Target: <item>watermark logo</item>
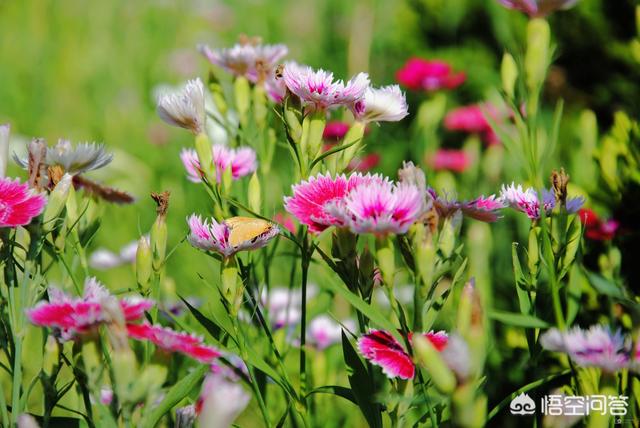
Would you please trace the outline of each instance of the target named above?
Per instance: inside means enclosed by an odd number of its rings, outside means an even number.
[[[529,395],[525,393],[521,393],[512,400],[510,404],[510,412],[515,415],[530,415],[534,414],[536,409],[536,405],[533,399]]]

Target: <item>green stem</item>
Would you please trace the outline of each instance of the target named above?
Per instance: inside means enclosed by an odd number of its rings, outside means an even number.
[[[300,398],[306,408],[306,401],[305,403],[307,385],[306,362],[306,341],[307,297],[307,289],[308,271],[310,263],[311,253],[309,247],[307,231],[305,229],[302,243],[301,266],[302,276],[301,281],[302,305],[301,309],[300,344],[300,358],[299,362],[300,376]]]

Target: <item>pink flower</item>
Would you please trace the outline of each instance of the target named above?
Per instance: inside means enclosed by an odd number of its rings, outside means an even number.
[[[195,247],[203,250],[216,252],[228,257],[240,251],[254,250],[265,246],[280,233],[278,226],[270,222],[256,218],[234,217],[224,220],[219,223],[213,218],[207,219],[203,221],[201,217],[194,214],[187,219],[190,229],[190,233],[188,237],[189,242]]]
[[[398,377],[405,380],[412,379],[415,373],[415,366],[411,358],[403,346],[388,332],[381,330],[373,330],[361,337],[357,343],[360,353],[373,364],[381,367],[383,372],[387,377],[392,378]],[[438,351],[442,351],[447,346],[448,340],[447,334],[443,331],[435,332],[431,331],[427,333],[422,333],[424,337],[429,340]]]
[[[505,119],[509,114],[505,112],[500,112],[490,104],[487,103],[483,104],[478,104],[460,107],[448,112],[444,120],[444,125],[446,129],[453,131],[459,131],[480,134],[485,142],[490,145],[499,143],[499,139],[492,129],[490,123],[486,118],[485,114],[489,114],[494,121],[499,123]]]
[[[251,399],[251,395],[246,392],[240,384],[232,381],[222,373],[213,372],[207,375],[203,384],[201,394],[195,406],[195,410],[198,415],[198,426],[205,427],[227,428],[232,426],[235,419],[242,413],[249,403]]]
[[[564,9],[568,9],[574,6],[578,0],[498,0],[502,5],[510,9],[518,10],[525,13],[531,17],[543,17],[557,10]]]
[[[445,149],[440,149],[434,154],[428,158],[428,162],[433,169],[438,171],[441,170],[448,170],[460,173],[464,172],[470,165],[471,161],[468,156],[463,150]]]
[[[257,163],[255,151],[249,147],[245,147],[234,149],[221,144],[212,145],[213,161],[216,171],[217,181],[220,182],[227,168],[231,168],[232,179],[236,180],[253,173],[257,168]],[[194,149],[182,149],[180,156],[187,173],[189,180],[193,182],[201,182],[202,172],[197,154]]]
[[[412,90],[419,90],[434,91],[442,89],[453,89],[461,85],[466,79],[465,73],[461,72],[457,73],[453,72],[450,65],[442,61],[435,60],[431,61],[415,57],[408,60],[406,64],[396,74],[396,78],[398,82]]]
[[[358,185],[351,190],[343,199],[333,201],[325,206],[325,212],[337,220],[339,225],[349,228],[352,232],[360,234],[371,233],[382,235],[390,233],[401,234],[406,233],[410,226],[418,220],[425,210],[425,194],[421,192],[417,186],[403,182],[395,184],[387,179]]]
[[[296,232],[296,226],[294,222],[290,216],[286,215],[283,213],[277,213],[273,218],[274,222],[275,222],[281,225],[286,229],[293,234],[297,233]]]
[[[532,188],[523,189],[521,185],[516,186],[513,182],[510,186],[503,185],[500,197],[504,202],[512,208],[525,213],[531,219],[538,219],[540,216],[540,204],[537,192]],[[556,204],[554,192],[544,189],[542,191],[544,211],[548,214],[552,211]]]
[[[326,125],[323,132],[323,139],[327,140],[336,141],[341,140],[346,134],[350,128],[350,125],[347,123],[339,121],[329,121]]]
[[[585,234],[589,239],[601,241],[610,240],[614,238],[619,227],[619,223],[616,219],[602,220],[592,209],[580,209],[578,212],[582,223],[585,227]]]
[[[298,219],[300,223],[308,226],[311,232],[318,233],[333,225],[341,225],[334,216],[325,211],[325,207],[330,203],[337,200],[342,200],[349,192],[360,184],[372,182],[383,182],[381,175],[373,175],[351,174],[348,179],[345,175],[339,175],[333,178],[328,174],[324,175],[319,174],[291,187],[294,196],[284,198],[285,209]]]
[[[46,203],[46,197],[35,193],[29,190],[28,184],[24,184],[20,183],[19,179],[12,180],[7,178],[0,178],[0,227],[14,227],[28,225],[32,220],[32,218],[38,216],[43,210]]]
[[[459,201],[438,195],[433,189],[429,189],[428,193],[439,216],[444,218],[452,216],[459,210],[466,216],[480,221],[489,222],[495,222],[500,218],[499,211],[506,206],[504,201],[494,195],[478,197],[470,201]]]
[[[222,354],[216,348],[203,344],[202,338],[194,335],[175,331],[169,328],[150,324],[145,321],[141,324],[127,324],[127,330],[129,337],[140,341],[145,340],[152,342],[159,348],[165,351],[182,353],[203,363],[210,363]]]
[[[385,87],[377,88],[368,87],[365,92],[363,98],[355,102],[351,107],[352,112],[357,120],[364,123],[375,122],[394,122],[399,121],[408,115],[408,107],[405,96],[398,85],[390,85]]]
[[[350,79],[346,84],[341,80],[334,81],[333,73],[321,69],[315,70],[307,66],[302,66],[293,62],[289,62],[284,65],[283,76],[284,83],[290,91],[301,99],[303,103],[310,111],[323,110],[335,106],[349,106],[362,98],[369,85],[369,76],[365,73],[359,73]]]
[[[309,322],[308,333],[308,337],[309,343],[313,344],[318,350],[323,350],[334,344],[341,343],[342,326],[331,318],[325,315],[320,315]],[[355,329],[355,325],[351,319],[344,322],[346,328],[351,330]]]
[[[213,50],[205,45],[199,45],[198,50],[213,64],[222,68],[236,76],[243,76],[254,83],[262,82],[272,77],[276,67],[281,59],[288,54],[288,48],[284,45],[280,44],[272,45],[266,45],[247,43],[239,43],[230,48],[217,49]]]
[[[83,298],[75,298],[67,295],[54,287],[48,287],[49,302],[41,301],[34,308],[27,311],[27,315],[32,323],[36,325],[60,329],[63,340],[69,340],[75,336],[88,332],[91,328],[100,324],[114,321],[114,315],[111,310],[113,301],[119,308],[126,323],[143,317],[145,311],[153,306],[155,302],[137,297],[126,298],[118,300],[101,284],[94,278],[88,278],[85,282]]]

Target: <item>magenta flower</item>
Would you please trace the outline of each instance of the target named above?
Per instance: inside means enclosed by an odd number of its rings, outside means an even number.
[[[373,330],[360,338],[357,343],[360,353],[373,364],[381,367],[383,372],[387,377],[392,378],[398,377],[405,380],[412,379],[415,373],[415,366],[410,356],[402,345],[388,332],[381,330]],[[448,340],[447,334],[443,331],[435,332],[431,331],[427,333],[422,333],[424,337],[429,340],[438,351],[442,351],[447,346]]]
[[[137,297],[131,297],[118,300],[101,284],[94,278],[86,278],[83,297],[79,298],[71,297],[54,287],[48,287],[49,301],[41,301],[33,308],[27,311],[27,315],[33,324],[41,326],[59,329],[63,340],[69,340],[78,335],[89,332],[92,328],[102,323],[108,323],[114,321],[112,308],[114,301],[119,307],[126,322],[134,321],[142,317],[145,311],[149,309],[155,304],[151,301]]]
[[[321,69],[315,70],[307,66],[302,66],[293,62],[289,62],[284,65],[283,79],[288,89],[294,94],[299,97],[305,106],[311,111],[321,111],[334,106],[349,106],[360,100],[369,86],[369,76],[365,73],[359,73],[350,79],[346,84],[341,80],[334,81],[333,73]]]
[[[595,325],[584,331],[578,327],[563,332],[555,328],[550,329],[540,337],[540,343],[546,350],[565,353],[578,365],[582,367],[597,367],[609,373],[613,373],[627,367],[630,361],[630,341],[626,340],[620,331],[612,332],[609,328],[599,325]]]
[[[361,174],[351,174],[348,179],[345,175],[339,175],[333,178],[328,174],[324,175],[320,174],[300,183],[292,186],[293,196],[284,198],[285,209],[298,219],[300,223],[308,226],[311,232],[318,233],[333,225],[343,225],[336,218],[325,210],[328,204],[334,201],[343,199],[353,189],[361,184],[373,182],[382,182],[383,178],[379,175]]]
[[[266,45],[246,43],[239,43],[230,48],[217,49],[213,50],[205,45],[199,45],[198,50],[206,57],[209,62],[222,68],[228,72],[236,76],[244,76],[253,83],[257,83],[267,81],[272,78],[276,67],[283,57],[287,55],[288,49],[285,45],[281,44],[271,45]]]
[[[518,10],[528,15],[533,18],[536,17],[543,17],[557,10],[561,10],[572,8],[579,0],[498,0],[502,5],[510,9]]]
[[[203,363],[210,363],[222,354],[215,348],[204,344],[202,338],[191,334],[175,331],[169,328],[156,325],[148,324],[146,321],[141,324],[127,324],[127,332],[129,337],[141,341],[146,340],[152,342],[159,348],[168,352],[177,352],[186,355]]]
[[[452,69],[450,65],[445,62],[436,60],[431,61],[415,57],[408,60],[406,64],[396,73],[396,78],[399,83],[410,89],[415,90],[435,91],[442,89],[453,89],[461,85],[466,79],[465,73],[461,72],[456,73]]]
[[[235,180],[251,174],[257,169],[257,163],[255,151],[249,147],[245,147],[234,149],[221,144],[212,144],[213,160],[216,171],[217,181],[220,182],[227,168],[231,168],[232,178]],[[202,172],[197,154],[194,149],[182,149],[180,157],[187,172],[187,177],[191,182],[202,182]]]
[[[193,214],[187,220],[190,228],[189,241],[194,247],[207,251],[219,253],[225,257],[229,257],[240,251],[254,250],[265,246],[280,233],[278,226],[270,222],[256,218],[234,217],[224,220],[219,223],[213,218],[203,220],[200,216]]]
[[[448,170],[459,173],[463,172],[471,165],[471,161],[466,152],[462,150],[448,149],[438,149],[433,155],[428,158],[428,162],[433,169],[437,171],[442,170]]]
[[[619,228],[620,224],[617,220],[613,219],[605,220],[601,219],[592,209],[582,209],[578,210],[580,219],[585,228],[585,236],[590,239],[594,240],[603,241],[610,240],[614,238]]]
[[[339,121],[329,121],[326,125],[323,131],[323,139],[332,141],[332,142],[341,140],[346,134],[350,128],[350,125],[347,123]]]
[[[538,219],[540,216],[540,204],[537,192],[532,188],[523,189],[521,185],[516,186],[513,182],[510,186],[503,185],[500,198],[504,203],[517,210],[525,213],[531,219]],[[553,190],[542,189],[542,206],[546,213],[550,214],[557,204]],[[584,198],[580,197],[566,198],[566,210],[570,213],[577,213],[584,203]]]
[[[499,143],[499,139],[493,130],[485,115],[488,114],[494,122],[500,123],[508,117],[508,113],[499,111],[492,104],[487,103],[483,104],[478,104],[460,107],[452,110],[445,115],[444,124],[445,128],[452,131],[462,131],[462,132],[479,134],[486,143],[490,145]]]
[[[418,220],[426,210],[425,194],[421,192],[417,186],[403,182],[395,184],[387,179],[359,185],[352,190],[341,200],[335,200],[325,206],[325,210],[329,215],[338,220],[338,224],[348,228],[353,232],[358,234],[371,233],[378,235],[383,235],[391,233],[398,234],[406,233],[410,226]]]
[[[47,200],[45,196],[37,194],[31,191],[26,183],[20,183],[19,179],[12,180],[7,178],[0,178],[0,227],[13,227],[24,226],[30,223],[34,217],[38,216],[43,210]]]

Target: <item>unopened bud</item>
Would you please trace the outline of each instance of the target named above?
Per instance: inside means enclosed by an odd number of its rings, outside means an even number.
[[[515,92],[515,85],[517,80],[518,74],[518,68],[516,63],[513,57],[510,53],[504,53],[502,60],[501,67],[501,73],[502,85],[503,89],[509,98],[513,99]]]
[[[195,148],[200,166],[200,169],[205,177],[210,183],[215,184],[217,181],[216,169],[213,163],[213,153],[211,144],[206,134],[201,133],[196,136],[195,141]]]
[[[125,348],[118,349],[114,349],[112,353],[112,366],[116,388],[117,396],[121,403],[131,403],[132,393],[138,380],[138,369],[135,355],[131,349]]]
[[[452,215],[445,218],[439,238],[438,247],[446,258],[451,256],[455,248],[457,236],[460,230],[462,218],[462,213],[458,210]]]
[[[365,123],[357,121],[358,122],[353,123],[345,135],[342,144],[346,146],[352,145],[342,151],[342,160],[339,166],[340,171],[345,170],[358,153],[363,148],[363,139],[366,127]]]
[[[215,75],[211,70],[209,73],[208,84],[211,95],[215,106],[222,116],[226,116],[228,108],[224,95],[223,89],[219,81]]]
[[[152,266],[155,271],[159,271],[165,260],[168,233],[166,221],[166,214],[168,209],[170,193],[167,191],[160,193],[152,193],[151,196],[157,204],[157,217],[151,229],[150,238],[150,243],[152,251]]]
[[[152,272],[152,252],[149,239],[144,236],[139,239],[136,254],[136,262],[135,266],[137,283],[145,294],[147,291],[150,283]]]
[[[247,116],[250,106],[251,99],[250,90],[250,86],[249,82],[246,78],[242,76],[237,76],[234,82],[234,86],[235,106],[237,111],[242,125],[246,126],[247,122]]]
[[[241,282],[238,277],[238,271],[234,260],[225,260],[225,265],[222,270],[222,289],[224,297],[230,305],[231,309],[231,315],[233,316],[237,315],[242,301],[243,287]]]
[[[248,200],[250,209],[257,213],[261,213],[261,202],[262,204],[261,195],[262,197],[260,181],[258,177],[257,172],[254,172],[249,182],[248,191]]]
[[[254,85],[252,96],[253,94],[253,111],[254,119],[257,125],[262,129],[266,123],[268,112],[267,102],[267,98],[265,90],[264,85],[260,84]]]
[[[437,389],[444,394],[449,394],[453,392],[456,386],[456,378],[443,359],[438,351],[429,340],[420,334],[415,334],[412,340],[414,352],[418,363],[421,367],[425,368],[431,377]]]
[[[323,140],[322,138],[326,122],[326,117],[324,111],[317,111],[305,116],[302,125],[301,150],[308,160],[313,160],[319,153],[321,149]]]
[[[553,170],[551,177],[551,183],[555,196],[557,202],[562,206],[566,206],[567,192],[567,186],[569,182],[569,176],[564,170],[564,168],[561,168],[560,172]]]
[[[56,225],[55,223],[66,204],[72,185],[72,176],[68,174],[65,174],[52,191],[49,196],[47,205],[44,212],[43,221],[44,228],[48,232],[53,230]]]
[[[283,112],[285,121],[287,126],[288,134],[295,144],[300,144],[302,136],[301,113],[301,109],[298,97],[291,95],[285,99]]]
[[[526,79],[527,85],[530,91],[536,91],[544,81],[550,60],[550,30],[548,22],[543,19],[533,19],[529,21],[527,28],[527,48],[525,56],[525,63]]]
[[[388,288],[393,288],[394,284],[395,268],[395,255],[391,243],[387,238],[383,242],[379,242],[376,251],[376,257],[383,281]]]

